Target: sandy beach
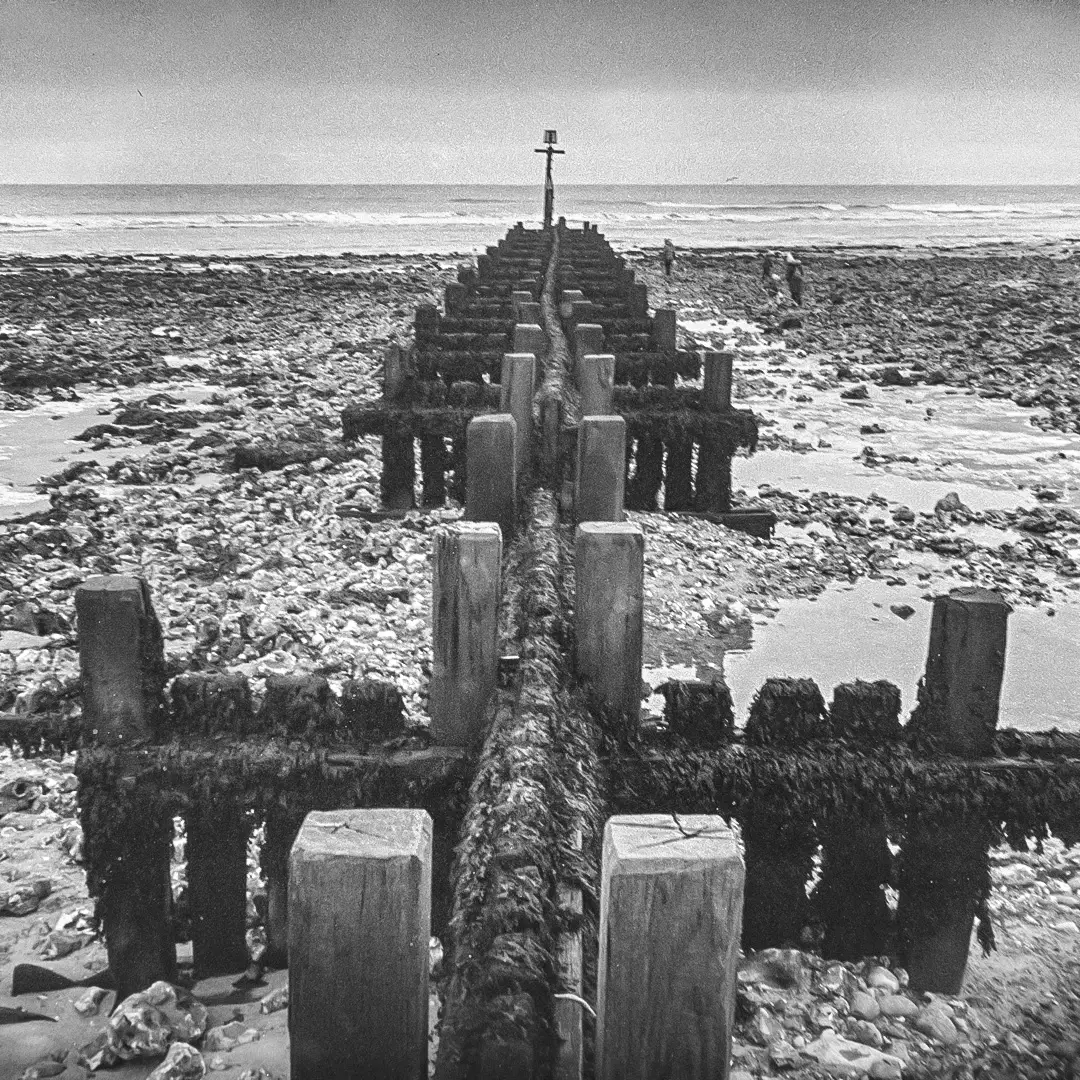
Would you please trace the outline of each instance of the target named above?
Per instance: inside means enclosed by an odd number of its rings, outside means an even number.
[[[149,583],[173,668],[242,671],[258,689],[270,673],[319,672],[335,684],[364,674],[397,683],[412,721],[423,724],[430,663],[430,530],[461,515],[454,507],[389,520],[379,516],[379,440],[341,441],[341,409],[379,398],[382,359],[388,343],[409,340],[415,305],[438,302],[460,256],[0,257],[0,582],[0,711],[33,713],[77,708],[73,588],[93,573],[136,573]],[[806,304],[770,300],[761,285],[761,252],[683,251],[668,282],[653,250],[633,262],[654,307],[676,307],[682,345],[735,349],[735,401],[762,416],[758,454],[735,462],[736,501],[768,505],[781,524],[768,542],[687,516],[631,513],[647,532],[645,677],[657,686],[672,672],[725,674],[735,695],[737,723],[766,675],[812,674],[826,692],[845,678],[890,678],[901,686],[907,713],[925,660],[930,598],[959,583],[998,589],[1014,607],[1002,726],[1080,728],[1080,364],[1080,247],[1053,244],[944,251],[805,249]],[[999,952],[972,958],[966,1004],[967,1040],[948,1051],[954,1064],[1066,1077],[1067,1057],[1050,1049],[1080,1039],[1080,851],[1051,844],[1044,855],[998,852],[995,900]],[[0,1001],[63,1014],[62,1035],[35,1042],[34,1023],[4,1028],[0,1076],[89,1037],[91,1022],[70,1013],[71,990],[32,1003],[4,997],[15,962],[38,961],[59,917],[90,907],[71,843],[75,800],[63,786],[72,762],[41,764],[0,753],[0,815],[5,784],[27,775],[43,789],[33,802],[0,817],[0,890],[26,878],[49,879],[52,891],[30,914],[0,917]],[[264,1051],[234,1050],[226,1076],[270,1061],[285,1021],[267,1017]],[[103,946],[88,939],[50,966],[77,978],[103,964]],[[771,1069],[767,1048],[742,1031],[735,1063],[749,1076]],[[928,1038],[907,1077],[944,1052]],[[129,1065],[115,1075],[144,1077],[150,1067]]]

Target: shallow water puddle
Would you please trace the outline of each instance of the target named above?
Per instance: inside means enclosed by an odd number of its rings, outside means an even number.
[[[56,472],[63,462],[93,459],[104,466],[126,457],[140,457],[150,452],[154,447],[139,444],[92,451],[85,443],[73,441],[74,437],[95,424],[106,423],[121,403],[144,399],[157,393],[166,393],[183,398],[187,404],[198,404],[214,393],[224,391],[221,386],[189,381],[182,383],[151,383],[86,393],[79,401],[44,402],[28,410],[0,414],[0,520],[48,508],[49,499],[31,490],[41,477]]]
[[[743,724],[755,692],[770,676],[809,676],[819,683],[827,702],[836,684],[857,679],[893,681],[902,692],[904,716],[914,707],[917,682],[925,668],[932,604],[923,598],[925,586],[891,586],[873,580],[829,588],[815,600],[782,601],[774,618],[755,620],[750,647],[723,651],[717,662],[733,694],[737,724]],[[1035,730],[1055,726],[1068,730],[1080,730],[1080,607],[1059,606],[1051,617],[1047,608],[1020,607],[1010,615],[1004,686],[1002,691],[1000,725]],[[890,610],[890,604],[912,606],[914,613],[904,620]],[[936,595],[964,582],[938,581],[932,589]],[[698,677],[710,677],[706,669]]]

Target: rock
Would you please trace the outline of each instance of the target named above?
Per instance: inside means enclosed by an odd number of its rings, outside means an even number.
[[[52,1058],[46,1058],[28,1067],[21,1075],[19,1080],[43,1080],[63,1074],[66,1070],[65,1061]]]
[[[861,435],[883,434],[887,433],[887,429],[879,423],[873,423],[865,425],[861,425],[859,431]]]
[[[912,1000],[902,995],[896,994],[886,994],[879,999],[879,1004],[882,1015],[890,1017],[900,1017],[911,1019],[919,1013],[919,1006]]]
[[[166,1057],[148,1076],[146,1080],[201,1080],[206,1074],[206,1065],[199,1050],[185,1042],[174,1042],[169,1048]]]
[[[951,1018],[941,1006],[936,1002],[925,1007],[918,1012],[912,1022],[915,1029],[923,1034],[928,1036],[945,1045],[952,1045],[959,1041],[960,1036]]]
[[[839,396],[843,400],[865,400],[869,399],[869,391],[865,384],[859,384],[841,392]]]
[[[118,1061],[161,1056],[173,1042],[187,1043],[201,1037],[207,1026],[207,1009],[187,992],[163,981],[157,981],[145,990],[131,995],[120,1004],[110,1017],[107,1028],[95,1039],[80,1051],[80,1062],[93,1071]],[[200,1054],[199,1062],[203,1069],[197,1076],[205,1075]]]
[[[870,1068],[867,1075],[873,1080],[901,1080],[902,1074],[902,1065],[897,1061],[882,1059],[873,1063]]]
[[[1037,874],[1033,868],[1023,863],[1017,863],[995,868],[991,871],[994,884],[1020,888],[1028,887],[1035,884],[1037,880]]]
[[[804,957],[797,949],[764,949],[746,959],[737,975],[741,985],[764,985],[779,989],[800,989],[806,985],[809,974]],[[728,614],[737,618],[749,614],[744,610],[740,613],[735,603],[728,607]]]
[[[260,1012],[264,1014],[269,1014],[287,1007],[289,1002],[289,993],[288,984],[269,992],[260,999]]]
[[[796,1067],[803,1061],[799,1050],[785,1040],[780,1040],[769,1049],[769,1060],[775,1067],[782,1070]]]
[[[866,980],[867,985],[873,989],[882,989],[891,994],[895,994],[899,991],[901,984],[897,976],[883,966],[875,966],[867,973]]]
[[[867,1020],[856,1020],[849,1025],[848,1036],[855,1041],[867,1046],[879,1049],[883,1046],[883,1037],[881,1031],[872,1023]]]
[[[856,980],[849,970],[841,964],[832,964],[822,973],[818,977],[815,989],[820,995],[829,997],[838,996],[848,999],[858,988]]]
[[[906,506],[899,506],[894,510],[892,515],[895,521],[905,523],[910,523],[915,521],[916,517],[915,512],[910,508]]]
[[[936,502],[934,509],[935,514],[964,511],[968,509],[961,501],[957,492],[950,492]]]
[[[98,1015],[102,1003],[108,996],[110,991],[100,987],[91,987],[73,1003],[73,1008],[82,1016],[89,1017]]]
[[[875,1019],[881,1011],[877,1000],[874,996],[864,991],[858,991],[853,994],[850,1002],[851,1014],[859,1020],[868,1021]]]
[[[911,605],[905,604],[894,604],[890,606],[890,611],[905,621],[915,614],[915,610]]]
[[[748,1034],[760,1046],[769,1047],[783,1039],[785,1035],[785,1029],[782,1023],[766,1008],[760,1008],[755,1014],[748,1026]]]
[[[829,1075],[841,1077],[858,1077],[866,1075],[875,1064],[883,1061],[898,1069],[903,1069],[901,1060],[872,1047],[843,1038],[827,1030],[823,1035],[804,1049],[803,1054],[818,1063]]]
[[[837,1009],[831,1004],[819,1003],[812,1008],[810,1015],[810,1024],[819,1031],[829,1028],[836,1028],[839,1022],[840,1015]]]

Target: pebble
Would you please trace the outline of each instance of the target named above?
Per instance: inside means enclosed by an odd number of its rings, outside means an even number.
[[[900,988],[900,982],[896,975],[883,966],[875,966],[870,969],[866,976],[866,984],[873,989],[883,989],[894,995]]]
[[[858,991],[852,996],[850,1004],[852,1015],[862,1021],[871,1021],[877,1018],[881,1011],[878,1000],[872,995],[864,991]]]
[[[881,1013],[888,1017],[900,1017],[911,1019],[919,1013],[919,1006],[913,1001],[905,996],[897,994],[886,994],[878,1000]]]
[[[952,1045],[959,1041],[960,1036],[951,1018],[937,1002],[920,1010],[913,1020],[913,1026],[920,1032],[945,1045]]]
[[[848,1036],[856,1042],[878,1049],[883,1046],[883,1037],[881,1031],[872,1023],[867,1020],[856,1020],[848,1026]]]

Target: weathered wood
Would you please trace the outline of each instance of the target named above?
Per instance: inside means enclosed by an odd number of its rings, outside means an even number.
[[[136,746],[164,735],[166,674],[161,630],[145,580],[121,574],[90,578],[75,591],[85,730],[91,739],[117,747]],[[133,831],[115,838],[118,849],[125,854],[112,864],[99,907],[110,966],[122,997],[142,989],[154,981],[175,979],[176,961],[172,921],[172,895],[169,874],[173,820],[148,808],[144,816],[132,815],[118,827]]]
[[[516,323],[514,327],[512,339],[513,346],[511,351],[516,354],[531,353],[537,357],[537,361],[542,364],[547,352],[548,345],[545,331],[539,324]]]
[[[497,686],[498,659],[497,636],[502,540],[497,524],[461,523],[435,531],[434,544],[433,604],[433,660],[430,687],[431,731],[436,744],[455,746],[474,746],[482,739],[485,708]]]
[[[444,309],[447,316],[458,315],[466,304],[468,293],[468,285],[464,283],[449,283],[445,289]]]
[[[991,752],[999,714],[1000,691],[1003,680],[1009,607],[998,593],[980,588],[964,586],[934,600],[924,687],[913,723],[942,751],[969,757],[985,756]]]
[[[537,358],[531,353],[522,354],[510,353],[504,355],[501,375],[500,410],[513,416],[515,423],[515,448],[518,478],[531,474],[533,439],[533,397],[536,381]]]
[[[534,303],[533,295],[531,290],[513,290],[511,294],[510,298],[513,315],[516,323],[526,322],[530,320],[521,319],[521,309],[523,305]]]
[[[382,439],[382,467],[380,484],[383,507],[394,510],[407,510],[415,508],[415,450],[412,436],[384,435]]]
[[[414,330],[417,341],[429,339],[438,335],[440,327],[440,315],[437,307],[432,304],[422,304],[417,307],[415,314]],[[448,290],[454,286],[447,286]]]
[[[664,466],[664,508],[668,511],[679,511],[692,509],[694,502],[692,480],[692,462],[693,445],[692,440],[686,437],[678,437],[666,441],[666,454]]]
[[[559,992],[582,998],[584,993],[584,967],[581,923],[584,909],[582,891],[579,886],[560,883],[557,892],[560,910],[573,920],[571,928],[560,935],[557,945],[556,957]],[[584,1061],[584,1018],[582,1002],[571,997],[561,997],[556,999],[554,1006],[554,1021],[557,1044],[552,1080],[582,1080]],[[575,838],[577,851],[581,850],[582,838],[579,832]]]
[[[502,530],[502,535],[507,538],[513,535],[517,508],[516,459],[516,426],[513,416],[507,413],[477,416],[469,422],[467,430],[468,458],[465,514],[466,520],[480,522],[496,522]]]
[[[361,1075],[398,1080],[420,1080],[428,1075],[428,995],[432,842],[432,821],[423,810],[369,809],[309,813],[297,837],[290,856],[290,993],[289,1020],[291,1076],[294,1080],[350,1080]]]
[[[659,351],[670,354],[676,352],[676,331],[677,323],[675,310],[668,308],[658,308],[655,312],[653,319],[652,337]]]
[[[423,436],[420,440],[420,446],[422,493],[422,506],[427,507],[437,507],[445,504],[446,492],[446,471],[448,467],[448,457],[445,441],[442,436]]]
[[[703,395],[705,407],[713,411],[730,412],[732,405],[733,355],[727,352],[705,351],[703,355]]]
[[[610,354],[585,354],[580,357],[577,364],[577,376],[581,399],[581,410],[583,415],[596,416],[613,414],[614,407],[615,356]]]
[[[653,511],[657,509],[659,493],[663,483],[664,469],[664,445],[660,437],[649,435],[641,435],[634,442],[634,477],[627,483],[626,506],[633,509]]]
[[[161,628],[152,605],[149,589],[142,578],[124,575],[93,576],[76,588],[75,601],[83,695],[84,726],[87,732],[99,743],[119,746],[142,742],[160,735],[165,718],[164,689],[166,678]]]
[[[198,977],[244,970],[249,960],[246,942],[246,905],[248,822],[244,810],[236,801],[203,796],[185,817],[187,832],[186,850],[194,967]],[[173,721],[178,732],[202,738],[242,738],[252,730],[253,719],[250,688],[247,679],[240,673],[187,672],[176,678],[171,689]]]
[[[651,1080],[664,1076],[688,1080],[722,1080],[729,1075],[743,894],[744,869],[734,837],[720,816],[656,814],[613,818],[604,826],[597,1003],[596,1074],[599,1080]]]
[[[636,726],[640,716],[642,678],[644,535],[638,526],[625,523],[587,522],[577,526],[575,541],[575,616],[576,662],[578,675],[605,706],[624,717],[630,725]]]
[[[578,437],[575,484],[575,516],[577,521],[623,521],[626,426],[621,416],[587,415],[582,417]]]
[[[901,951],[913,988],[944,994],[958,994],[963,984],[973,922],[983,895],[988,871],[989,829],[979,820],[950,819],[914,826],[903,843],[897,917]],[[973,759],[991,753],[999,714],[999,696],[1003,678],[1009,608],[999,594],[985,589],[965,586],[935,599],[925,677],[910,727],[940,750]]]
[[[648,292],[647,285],[643,283],[631,282],[630,287],[630,299],[631,309],[634,316],[645,318],[648,314]]]
[[[574,327],[573,336],[573,372],[575,381],[580,389],[580,366],[582,358],[588,354],[603,354],[605,341],[603,327],[599,324],[582,322]]]
[[[404,385],[405,379],[405,369],[404,360],[400,346],[396,342],[388,345],[384,359],[383,395],[385,399],[392,400],[397,397]]]

